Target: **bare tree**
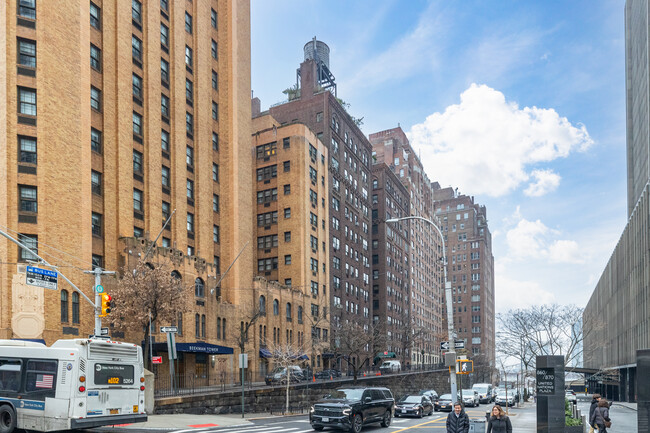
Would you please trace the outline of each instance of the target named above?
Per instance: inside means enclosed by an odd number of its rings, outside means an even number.
[[[335,349],[337,354],[341,355],[353,372],[354,382],[356,383],[359,372],[364,365],[369,365],[372,360],[374,348],[385,345],[386,335],[378,326],[372,325],[365,327],[355,322],[350,321],[339,325],[332,329],[334,337]]]
[[[536,357],[542,355],[564,355],[565,366],[570,366],[578,362],[582,354],[582,344],[585,336],[582,324],[582,308],[573,305],[563,306],[553,304],[549,305],[534,306],[527,309],[511,310],[506,313],[498,314],[497,318],[501,330],[498,334],[499,350],[502,354],[516,358],[523,364],[524,372],[534,368]]]
[[[304,347],[303,345],[285,341],[285,343],[273,343],[267,346],[275,365],[285,369],[286,377],[285,381],[286,385],[285,404],[285,411],[289,413],[289,399],[290,383],[292,382],[291,367],[297,365],[305,358]]]
[[[310,337],[305,340],[304,348],[312,350],[309,355],[313,357],[316,352],[322,352],[327,349],[330,345],[329,337],[326,337],[322,335],[320,330],[323,325],[329,324],[329,320],[326,313],[324,311],[323,314],[319,314],[315,316],[311,314],[304,314],[303,319],[310,327]]]
[[[176,320],[178,313],[186,312],[186,305],[184,297],[184,291],[181,280],[173,276],[169,267],[163,264],[152,265],[138,262],[134,269],[123,269],[121,278],[113,291],[113,304],[109,321],[115,326],[125,329],[142,330],[144,342],[148,342],[150,334],[149,324],[158,320],[162,322],[172,322]],[[144,353],[145,363],[150,367],[149,344],[145,344]]]

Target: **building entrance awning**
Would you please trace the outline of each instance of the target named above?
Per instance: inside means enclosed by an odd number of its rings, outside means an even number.
[[[193,342],[189,343],[176,343],[176,348],[177,352],[194,353],[204,353],[214,355],[226,355],[233,354],[234,352],[233,348],[201,342]],[[166,352],[167,350],[167,343],[155,343],[152,350]]]
[[[377,354],[376,358],[395,358],[396,356],[395,352],[388,352],[384,351],[386,352],[381,352]]]
[[[259,353],[260,358],[265,358],[269,359],[274,357],[272,353],[272,352],[265,348],[260,348]],[[310,358],[305,354],[300,354],[302,355],[295,356],[294,359],[303,360],[307,360]]]

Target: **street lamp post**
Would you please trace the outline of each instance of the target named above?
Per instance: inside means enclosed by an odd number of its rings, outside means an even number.
[[[432,220],[418,216],[406,216],[408,217],[392,218],[385,221],[387,223],[396,223],[407,220],[421,220],[433,226],[439,235],[442,243],[443,265],[443,269],[445,288],[446,307],[447,311],[448,333],[449,352],[454,352],[455,343],[453,323],[453,317],[451,289],[451,284],[448,280],[447,275],[447,263],[444,237],[439,227]],[[450,378],[451,394],[453,402],[458,396],[458,392],[456,378],[456,365],[454,361],[454,365],[450,369]]]

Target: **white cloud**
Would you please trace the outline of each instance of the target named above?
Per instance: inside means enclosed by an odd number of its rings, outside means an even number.
[[[506,241],[508,248],[507,261],[520,261],[526,259],[537,259],[546,261],[550,263],[566,263],[579,264],[585,262],[585,257],[577,242],[572,240],[560,239],[555,239],[561,235],[559,231],[551,229],[539,220],[531,221],[521,218],[515,227],[507,231],[506,236]]]
[[[539,283],[534,281],[525,281],[515,280],[507,277],[500,270],[498,265],[495,278],[496,286],[495,305],[497,313],[503,313],[512,309],[520,309],[542,304],[550,304],[556,302],[555,294],[541,288]]]
[[[531,182],[526,190],[524,190],[524,194],[531,197],[537,197],[542,196],[557,189],[560,183],[561,177],[551,170],[532,170],[531,177],[535,178],[535,182]]]
[[[455,185],[462,191],[493,196],[502,196],[512,191],[532,176],[540,176],[544,187],[551,187],[554,180],[559,182],[559,178],[542,174],[550,170],[537,169],[529,172],[527,167],[569,156],[570,152],[587,150],[593,143],[584,125],[573,126],[566,118],[560,116],[555,110],[532,107],[519,108],[515,102],[507,102],[503,93],[484,85],[473,84],[460,95],[460,104],[448,106],[443,113],[435,113],[427,117],[423,123],[414,125],[408,135],[414,148],[421,153],[426,172],[443,185]],[[541,187],[530,192],[548,191]]]

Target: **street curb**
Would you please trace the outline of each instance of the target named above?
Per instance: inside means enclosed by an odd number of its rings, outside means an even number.
[[[614,402],[612,405],[612,406],[616,406],[631,410],[637,412],[638,412],[638,409],[625,405]]]

